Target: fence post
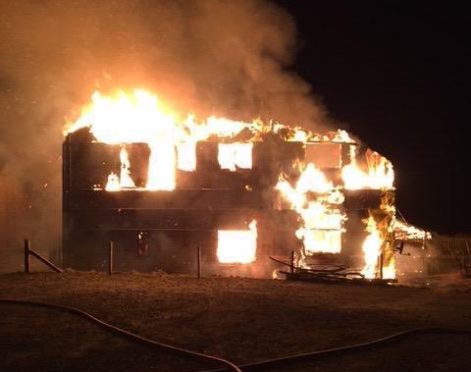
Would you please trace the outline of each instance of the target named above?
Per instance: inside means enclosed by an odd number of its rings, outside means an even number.
[[[111,275],[113,274],[113,269],[114,249],[114,245],[113,241],[109,241],[108,248],[108,274]]]
[[[384,258],[384,254],[382,251],[379,257],[379,277],[382,281],[384,275],[383,274]]]
[[[291,255],[290,272],[293,273],[294,273],[295,269],[295,254],[294,250],[291,251]]]
[[[200,279],[201,277],[201,249],[199,245],[197,247],[197,278]]]
[[[422,247],[422,270],[424,274],[430,275],[429,264],[428,266],[427,259],[427,241],[426,237],[427,233],[425,232],[424,231],[424,235]]]
[[[24,271],[25,273],[29,273],[30,271],[30,262],[29,258],[30,248],[30,240],[26,239],[24,239]]]

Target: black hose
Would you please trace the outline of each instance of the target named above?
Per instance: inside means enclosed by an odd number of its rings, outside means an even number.
[[[114,326],[94,317],[88,313],[77,308],[41,302],[37,302],[22,300],[16,300],[0,299],[0,303],[26,305],[50,308],[66,311],[73,314],[78,315],[100,326],[117,334],[146,345],[156,346],[164,349],[198,358],[199,360],[210,361],[222,364],[227,368],[199,371],[202,372],[222,372],[228,369],[232,371],[257,371],[272,367],[285,365],[289,363],[318,358],[367,349],[372,347],[379,346],[406,338],[422,334],[439,333],[462,334],[471,335],[471,330],[467,330],[437,327],[431,327],[410,329],[395,333],[385,337],[362,343],[304,353],[296,354],[284,357],[269,359],[237,366],[228,360],[165,344],[149,339]]]
[[[268,368],[278,367],[290,363],[330,356],[349,352],[362,350],[400,340],[410,336],[432,333],[440,333],[463,334],[471,335],[471,330],[465,330],[448,328],[434,327],[428,327],[426,328],[418,328],[401,331],[385,337],[362,343],[333,348],[325,349],[312,352],[301,353],[283,357],[264,360],[258,362],[239,365],[241,366],[238,367],[244,371],[259,371]],[[218,369],[214,369],[210,370],[200,371],[201,372],[219,372],[224,370]]]
[[[206,362],[210,361],[226,366],[220,371],[228,371],[241,372],[240,368],[233,363],[225,359],[174,346],[162,343],[139,335],[112,325],[101,320],[84,311],[74,307],[60,305],[42,302],[23,300],[0,299],[0,303],[18,305],[24,305],[49,308],[64,311],[81,317],[93,323],[98,325],[107,330],[131,340],[136,341],[144,345],[156,347],[164,349],[180,354],[193,357]]]

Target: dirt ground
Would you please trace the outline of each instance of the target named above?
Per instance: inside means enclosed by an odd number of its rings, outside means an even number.
[[[436,326],[471,329],[471,285],[467,282],[421,288],[397,286],[375,287],[335,284],[300,283],[287,281],[213,277],[199,279],[161,274],[117,274],[110,277],[101,273],[86,273],[69,272],[63,273],[0,274],[0,298],[37,300],[78,307],[112,324],[163,342],[227,358],[239,364],[366,341],[410,328]],[[0,304],[0,371],[196,371],[217,367],[135,344],[111,334],[73,315],[51,310]],[[437,335],[418,336],[371,350],[287,365],[275,371],[466,371],[471,367],[471,335]]]

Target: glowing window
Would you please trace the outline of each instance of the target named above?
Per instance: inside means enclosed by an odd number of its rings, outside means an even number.
[[[252,169],[252,155],[253,143],[233,143],[229,144],[219,143],[218,146],[218,161],[220,165],[221,169],[226,169],[234,171],[238,168],[243,169]]]

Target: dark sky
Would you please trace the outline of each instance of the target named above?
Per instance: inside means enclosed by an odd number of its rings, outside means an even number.
[[[469,141],[465,132],[469,123],[469,85],[470,51],[468,38],[470,21],[469,12],[457,2],[367,2],[363,1],[323,2],[276,0],[295,17],[300,41],[297,61],[294,69],[312,84],[314,92],[321,97],[333,118],[348,124],[350,131],[357,135],[371,147],[389,158],[395,164],[398,208],[409,222],[437,232],[449,234],[471,233],[469,163]]]

